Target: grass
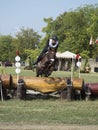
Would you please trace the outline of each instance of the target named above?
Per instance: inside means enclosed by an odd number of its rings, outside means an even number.
[[[70,124],[87,125],[97,125],[98,123],[98,111],[97,107],[98,105],[98,101],[93,101],[95,102],[90,101],[88,102],[80,101],[70,102],[58,100],[44,100],[40,99],[29,101],[21,101],[17,100],[13,99],[15,100],[11,100],[4,102],[0,102],[0,121],[1,123],[5,122],[9,123],[13,123],[18,124],[16,123],[33,124],[45,125],[49,124],[53,125],[54,124]]]
[[[89,102],[83,101],[77,101],[69,102],[65,100],[57,99],[42,99],[38,98],[40,99],[34,99],[30,101],[28,100],[25,101],[21,100],[12,99],[5,101],[1,102],[0,100],[0,123],[8,123],[17,124],[21,123],[26,124],[46,125],[48,124],[52,125],[61,124],[66,124],[89,125],[97,125],[98,123],[98,99],[97,99],[94,101],[87,101]],[[81,77],[86,81],[84,82],[98,82],[98,77],[97,79],[98,74],[96,73],[85,74],[81,73]],[[71,75],[71,73],[70,72],[62,71],[55,71],[57,72],[53,72],[51,76],[56,77],[67,77]],[[36,74],[36,73],[30,70],[24,70],[22,67],[21,70],[20,76],[35,76]],[[11,74],[12,76],[15,75],[16,75],[14,67],[9,67],[4,69],[3,73]]]
[[[85,82],[98,82],[98,73],[92,72],[90,73],[82,73],[81,72],[80,77],[84,79]],[[51,76],[54,77],[70,77],[71,76],[71,72],[69,71],[54,71]],[[23,68],[19,68],[21,69],[21,73],[18,75],[23,76],[36,76],[36,72],[34,70],[34,72],[31,70],[24,70]],[[3,73],[7,74],[11,74],[13,76],[17,76],[16,72],[15,74],[15,69],[17,68],[14,67],[5,67],[7,68],[3,68]]]

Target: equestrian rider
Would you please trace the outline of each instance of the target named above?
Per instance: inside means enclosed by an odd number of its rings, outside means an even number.
[[[37,61],[32,65],[36,65],[40,60],[41,62],[41,59],[44,53],[45,55],[46,51],[47,53],[50,48],[54,48],[55,50],[55,52],[57,52],[59,41],[58,43],[58,39],[57,36],[53,36],[53,37],[49,39],[46,45],[39,56],[38,55]]]

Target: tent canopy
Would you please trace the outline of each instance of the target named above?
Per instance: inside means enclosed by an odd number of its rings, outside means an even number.
[[[75,59],[77,55],[78,54],[71,53],[73,52],[66,51],[62,53],[58,52],[56,53],[56,57],[59,58],[71,58]],[[81,58],[81,56],[78,57]]]

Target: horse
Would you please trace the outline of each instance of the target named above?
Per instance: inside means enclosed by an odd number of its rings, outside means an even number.
[[[51,76],[51,74],[54,69],[54,65],[56,53],[54,48],[51,48],[48,50],[49,51],[44,54],[43,55],[41,59],[41,61],[39,61],[36,67],[36,76],[39,77],[39,76],[44,77],[48,77],[50,74]]]

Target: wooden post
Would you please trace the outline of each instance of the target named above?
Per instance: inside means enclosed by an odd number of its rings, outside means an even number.
[[[1,100],[3,103],[3,94],[2,83],[1,78],[0,80],[0,86],[1,96]]]
[[[73,90],[71,85],[68,85],[67,88],[67,100],[70,101],[72,100],[72,90]]]
[[[17,99],[25,99],[26,97],[26,90],[24,86],[24,81],[21,79],[18,80],[17,93]]]
[[[67,100],[70,101],[72,100],[72,89],[73,91],[72,84],[72,79],[68,79],[67,82]]]

